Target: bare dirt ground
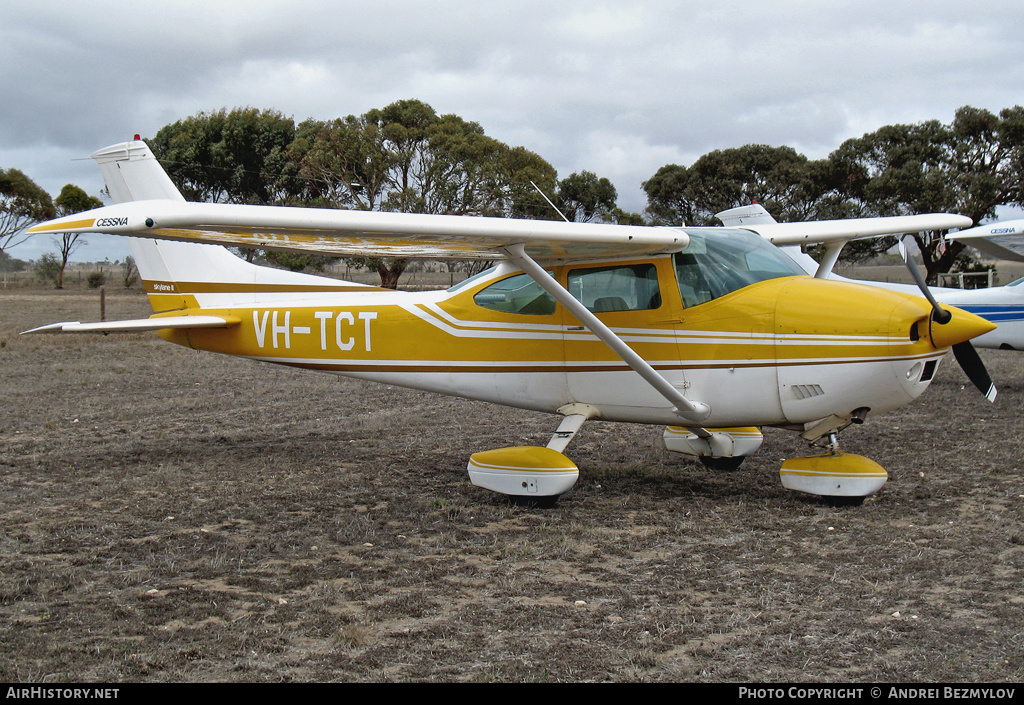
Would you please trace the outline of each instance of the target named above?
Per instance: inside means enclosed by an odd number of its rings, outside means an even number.
[[[0,681],[883,681],[1021,681],[1024,676],[1024,550],[1021,421],[1024,404],[1024,353],[981,352],[1001,391],[993,406],[971,387],[950,357],[920,402],[843,433],[843,447],[883,463],[891,481],[860,508],[834,508],[783,490],[777,475],[780,460],[807,450],[794,434],[768,429],[763,449],[735,473],[714,473],[659,448],[660,428],[592,422],[567,450],[581,468],[580,482],[554,509],[525,509],[470,484],[464,468],[470,452],[509,445],[545,444],[556,418],[189,351],[147,336],[17,336],[18,331],[52,321],[99,318],[95,292],[0,291]],[[149,314],[141,294],[108,295],[109,319]]]

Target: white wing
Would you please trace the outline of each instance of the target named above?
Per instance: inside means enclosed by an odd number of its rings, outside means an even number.
[[[949,238],[961,241],[995,258],[1014,261],[1024,261],[1024,220],[1018,219],[993,223],[965,230],[949,235]]]
[[[516,219],[394,213],[308,208],[196,203],[173,200],[148,200],[122,203],[46,222],[28,229],[29,233],[95,232],[222,245],[305,252],[339,256],[364,255],[431,258],[496,258],[500,248],[523,243],[529,256],[541,259],[561,258],[592,259],[671,252],[684,249],[690,240],[684,228],[654,227]],[[741,227],[758,233],[776,245],[826,243],[887,234],[949,229],[971,225],[971,221],[963,216],[944,214],[791,223],[745,222]]]
[[[328,255],[368,255],[434,258],[496,258],[498,248],[524,242],[528,253],[536,257],[602,258],[680,250],[690,241],[682,229],[533,220],[377,212],[307,208],[195,203],[169,200],[152,200],[122,203],[43,223],[28,230],[33,233],[96,232],[213,244],[318,253]]]
[[[869,237],[969,227],[972,223],[971,219],[964,216],[940,213],[918,215],[788,223],[754,223],[743,227],[758,233],[776,245],[789,245],[837,242]]]

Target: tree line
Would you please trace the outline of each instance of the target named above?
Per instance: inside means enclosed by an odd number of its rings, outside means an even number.
[[[584,171],[560,180],[551,164],[525,147],[513,147],[486,135],[481,125],[454,115],[441,115],[420,100],[402,100],[359,116],[322,120],[309,119],[298,124],[278,111],[249,108],[202,113],[163,127],[148,143],[188,200],[252,204],[269,204],[433,214],[545,219],[559,217],[546,198],[568,219],[581,222],[599,220],[642,222],[642,218],[622,213],[616,206],[617,192],[609,180]],[[408,261],[394,258],[358,257],[348,259],[352,264],[378,270],[383,286],[394,288]],[[276,264],[296,269],[315,268],[325,262],[323,257],[269,251],[264,255]]]
[[[0,169],[0,271],[17,271],[24,268],[26,263],[13,258],[5,251],[26,240],[25,229],[35,223],[51,218],[64,216],[102,206],[101,199],[86,194],[84,190],[72,184],[66,184],[55,199],[18,169]],[[65,269],[72,253],[84,242],[78,233],[65,233],[53,241],[57,248],[57,255],[49,253],[43,255],[40,262],[45,278],[53,280],[58,289],[62,288]]]
[[[959,212],[977,223],[993,217],[998,206],[1024,206],[1024,108],[1017,106],[994,113],[965,105],[948,125],[935,120],[911,125],[891,125],[843,143],[825,159],[811,160],[791,148],[753,144],[709,152],[689,166],[665,165],[642,184],[648,200],[644,214],[627,213],[617,206],[617,191],[610,181],[586,170],[560,179],[551,164],[525,147],[513,147],[486,135],[480,124],[437,112],[420,100],[402,100],[358,116],[297,122],[277,111],[242,108],[199,113],[161,128],[148,143],[187,200],[461,215],[669,225],[713,225],[715,212],[758,201],[781,222],[935,212]],[[0,170],[0,252],[9,247],[29,224],[86,206],[77,194],[53,200],[20,172]],[[941,233],[916,234],[929,277],[956,268],[965,246],[942,241]],[[383,285],[394,287],[407,264],[406,260],[364,257],[351,262],[378,270]],[[268,251],[264,256],[280,266],[297,269],[322,267],[324,258]],[[892,245],[885,239],[851,244],[844,253],[847,259],[866,256]]]
[[[1014,106],[998,113],[967,106],[958,109],[950,125],[934,121],[908,125],[891,125],[847,141],[824,159],[810,160],[789,147],[755,145],[710,152],[688,167],[667,164],[642,185],[648,197],[647,217],[654,223],[714,224],[713,214],[727,208],[759,202],[781,222],[942,212],[958,213],[971,218],[975,226],[995,216],[998,206],[1024,206],[1024,107]],[[940,233],[915,234],[930,281],[939,273],[950,271],[963,256],[964,244],[943,241]],[[891,248],[891,238],[849,244],[843,254],[848,259]]]

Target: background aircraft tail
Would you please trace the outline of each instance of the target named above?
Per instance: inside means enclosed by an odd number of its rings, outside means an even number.
[[[255,265],[236,256],[222,246],[141,238],[127,238],[137,267],[154,311],[159,312],[210,305],[217,306],[255,304],[267,294],[312,289],[321,290],[360,287],[354,284],[331,279]],[[99,166],[112,201],[116,203],[146,200],[185,200],[144,141],[138,139],[104,148],[91,155]]]

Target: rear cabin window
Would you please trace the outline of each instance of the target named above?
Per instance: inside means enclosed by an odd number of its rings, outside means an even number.
[[[474,296],[474,302],[484,308],[505,313],[529,315],[552,315],[555,311],[555,300],[531,279],[529,275],[524,273],[501,280],[483,289]]]

